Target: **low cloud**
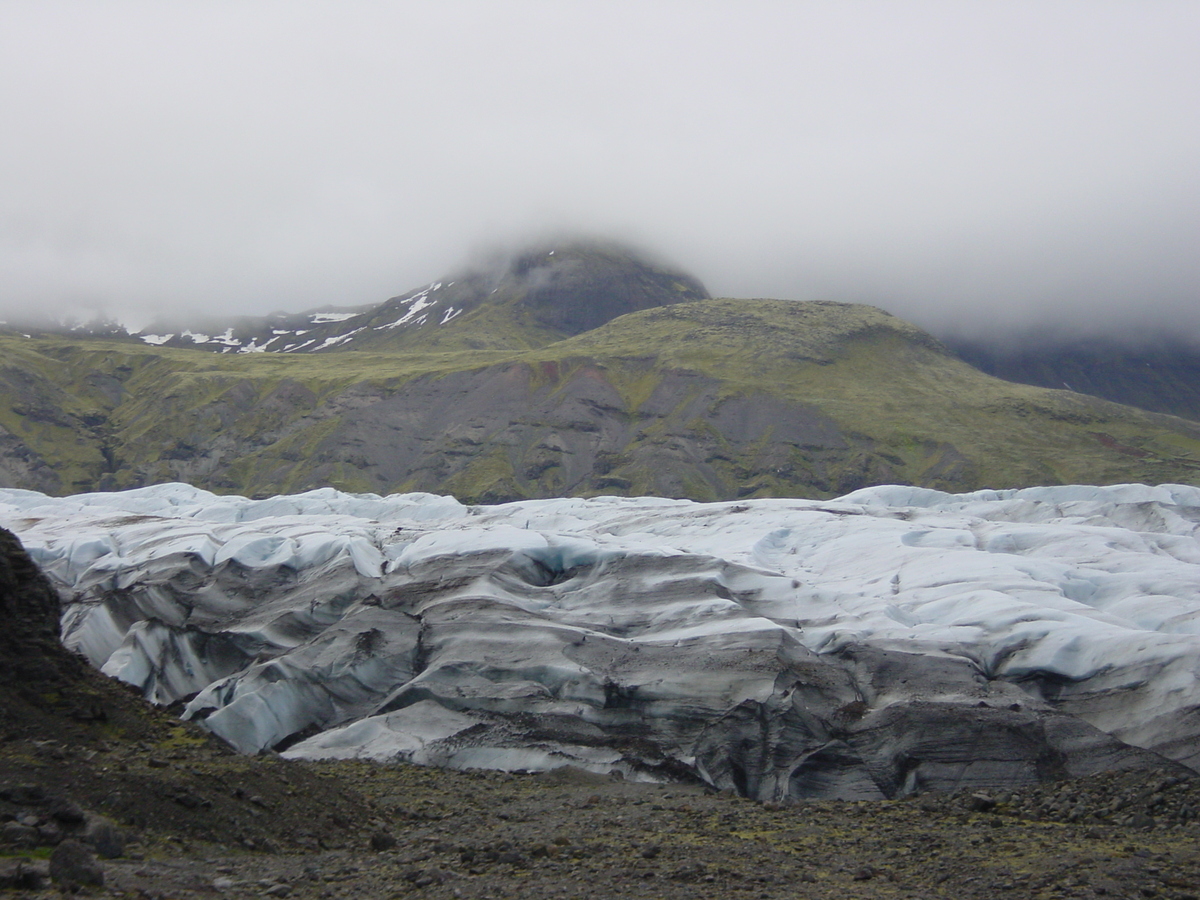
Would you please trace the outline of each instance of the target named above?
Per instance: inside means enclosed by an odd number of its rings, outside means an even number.
[[[1200,9],[1191,3],[807,4],[612,3],[590,6],[545,2],[346,5],[291,3],[171,5],[122,1],[87,5],[48,2],[10,6],[0,43],[0,98],[7,113],[0,155],[0,315],[111,313],[136,322],[176,311],[233,314],[376,302],[455,270],[484,246],[511,246],[561,230],[605,235],[646,247],[695,273],[714,294],[867,301],[941,331],[1200,329],[1200,181],[1194,161],[1200,157]]]

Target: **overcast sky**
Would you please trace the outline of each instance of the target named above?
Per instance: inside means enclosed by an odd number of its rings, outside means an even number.
[[[246,313],[377,302],[441,276],[478,251],[564,229],[626,239],[669,257],[723,295],[866,301],[931,326],[1038,326],[1058,321],[1177,327],[1200,333],[1200,3],[1188,2],[921,2],[652,2],[503,2],[160,2],[0,1],[0,312],[100,309],[136,321],[164,309]]]

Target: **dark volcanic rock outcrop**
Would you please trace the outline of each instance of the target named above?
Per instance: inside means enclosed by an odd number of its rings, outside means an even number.
[[[169,835],[242,842],[244,847],[317,846],[316,828],[330,844],[340,843],[351,822],[365,823],[367,815],[361,798],[297,767],[288,772],[266,765],[250,770],[224,746],[200,730],[145,702],[121,683],[104,676],[59,643],[59,598],[11,531],[0,529],[0,780],[0,817],[12,827],[0,834],[0,852],[26,852],[72,839],[83,843],[63,852],[79,860],[88,855],[85,844],[106,859],[124,854],[128,841]],[[247,813],[249,796],[277,810],[269,818]],[[15,873],[9,887],[29,887],[35,879]],[[86,882],[62,869],[65,881]]]
[[[59,640],[60,606],[57,593],[29,556],[13,533],[0,527],[0,646],[0,728],[12,728],[11,734],[36,733],[45,729],[53,732],[60,717],[68,722],[83,722],[105,718],[104,708],[89,686],[98,679],[80,657],[64,649]]]
[[[5,625],[0,631],[0,678],[6,685],[13,685],[41,670],[45,672],[46,660],[65,655],[58,643],[59,619],[59,599],[53,588],[29,557],[15,535],[0,527],[0,617]]]
[[[704,299],[709,296],[703,285],[692,276],[677,270],[665,269],[621,248],[568,246],[559,250],[551,248],[524,252],[514,257],[493,290],[517,294],[516,304],[527,310],[538,324],[571,335],[583,333],[625,314],[686,301]]]

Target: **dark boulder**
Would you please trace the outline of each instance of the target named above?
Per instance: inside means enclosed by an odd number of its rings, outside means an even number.
[[[98,863],[90,850],[83,844],[70,838],[60,843],[51,855],[49,865],[49,873],[52,881],[68,889],[79,886],[91,886],[102,887],[104,883],[104,874],[102,866]]]

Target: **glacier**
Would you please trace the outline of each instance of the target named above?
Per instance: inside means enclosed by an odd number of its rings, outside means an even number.
[[[0,488],[0,524],[16,532],[63,599],[62,639],[98,668],[205,726],[242,753],[277,751],[290,758],[363,758],[465,768],[536,770],[568,765],[645,780],[697,780],[759,799],[888,798],[926,789],[1010,787],[1118,768],[1200,769],[1200,488],[1182,485],[1062,486],[952,494],[906,486],[870,487],[834,500],[751,500],[717,503],[649,498],[552,499],[475,507],[430,494],[354,495],[327,489],[265,499],[219,496],[184,484],[58,498]]]

